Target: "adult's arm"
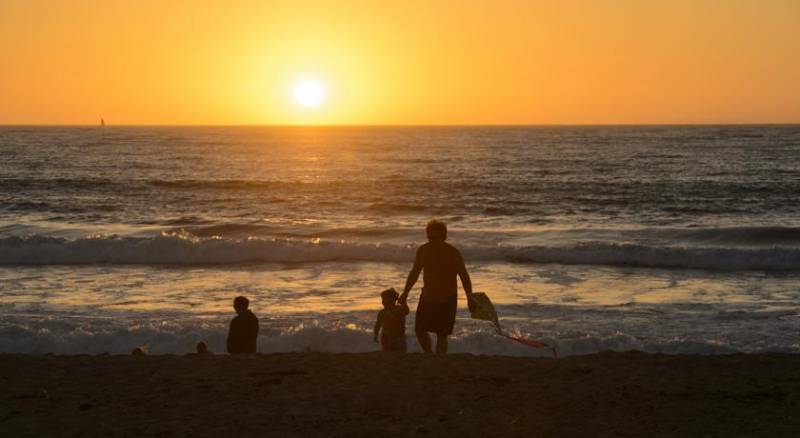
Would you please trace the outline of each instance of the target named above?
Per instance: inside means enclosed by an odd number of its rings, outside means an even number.
[[[474,309],[475,305],[471,298],[472,291],[472,286],[471,279],[464,263],[463,258],[459,252],[458,257],[459,261],[458,274],[465,292],[465,293],[469,309],[471,313]]]
[[[412,268],[407,277],[407,278],[403,293],[401,295],[399,300],[401,304],[405,304],[410,291],[413,287],[417,281],[422,270],[422,246],[417,251],[414,263]]]

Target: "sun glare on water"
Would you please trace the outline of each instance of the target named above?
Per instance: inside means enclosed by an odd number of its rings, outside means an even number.
[[[315,108],[321,105],[325,98],[325,89],[320,81],[312,79],[304,79],[295,83],[293,95],[295,100],[300,106],[308,108]]]

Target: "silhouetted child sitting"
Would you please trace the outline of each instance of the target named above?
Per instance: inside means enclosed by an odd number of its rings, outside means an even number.
[[[196,354],[201,355],[213,355],[213,351],[212,353],[208,348],[207,344],[203,341],[199,341],[196,345]]]
[[[233,303],[237,316],[232,319],[226,344],[227,350],[229,354],[255,354],[257,351],[257,339],[259,328],[258,318],[249,310],[249,301],[246,297],[240,296],[235,298]]]
[[[405,318],[409,313],[409,309],[406,303],[398,304],[399,295],[394,288],[385,290],[381,293],[382,303],[384,307],[378,314],[376,323],[374,329],[374,339],[377,343],[380,332],[380,341],[384,351],[391,351],[406,352],[405,325]]]

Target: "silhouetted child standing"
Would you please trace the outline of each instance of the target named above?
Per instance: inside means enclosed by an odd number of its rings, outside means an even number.
[[[399,295],[394,288],[385,290],[381,293],[382,303],[384,307],[378,314],[374,330],[374,339],[377,343],[380,332],[380,341],[384,351],[391,351],[406,352],[405,325],[405,319],[409,312],[407,304],[398,304]]]

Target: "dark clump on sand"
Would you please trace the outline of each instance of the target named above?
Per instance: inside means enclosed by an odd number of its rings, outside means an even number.
[[[442,357],[377,353],[359,354],[288,353],[238,357],[198,355],[176,356],[52,356],[0,355],[0,436],[488,436],[795,436],[800,430],[800,355],[665,356],[634,353],[607,353],[556,360],[460,355]]]

